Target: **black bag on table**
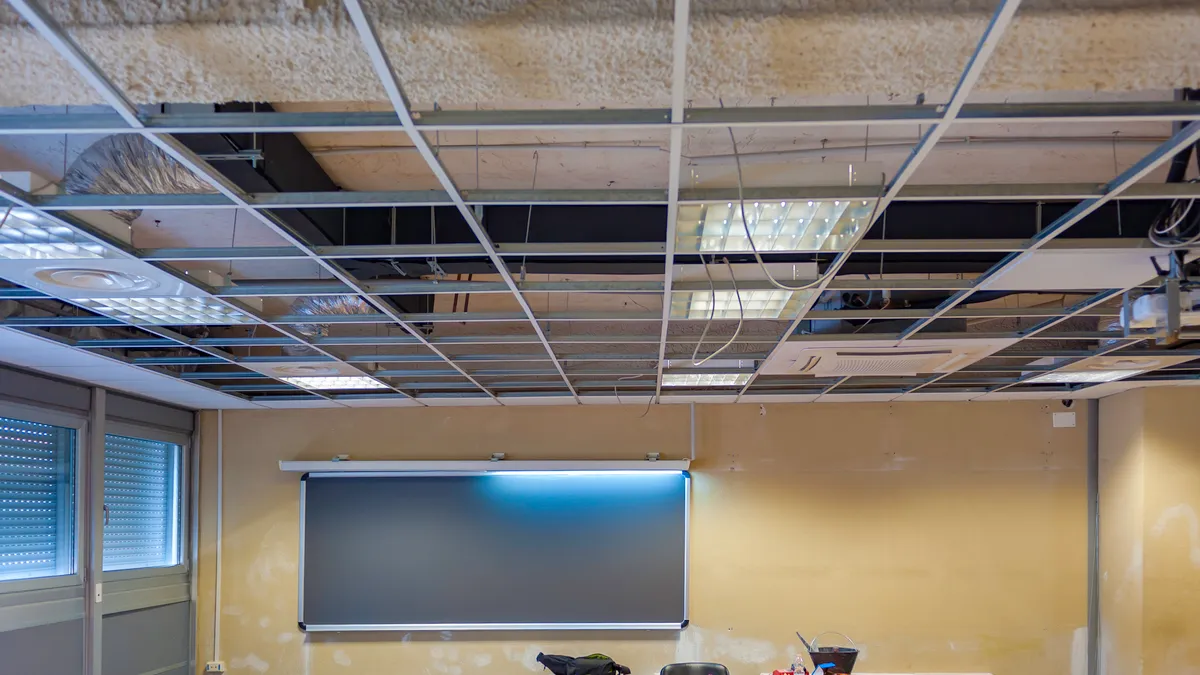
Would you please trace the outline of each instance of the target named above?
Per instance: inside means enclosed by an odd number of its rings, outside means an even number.
[[[628,667],[616,663],[608,656],[601,654],[594,654],[584,657],[572,657],[560,655],[547,655],[539,653],[536,660],[549,670],[555,675],[630,675],[631,671]]]

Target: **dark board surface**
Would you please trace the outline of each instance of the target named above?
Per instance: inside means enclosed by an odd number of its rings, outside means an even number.
[[[687,475],[677,472],[605,473],[492,473],[483,475],[307,476],[302,488],[301,623],[310,629],[356,628],[449,627],[468,628],[616,624],[682,625],[686,622]]]

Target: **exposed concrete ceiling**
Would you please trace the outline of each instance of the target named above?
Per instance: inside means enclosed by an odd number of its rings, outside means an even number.
[[[611,106],[661,104],[670,99],[671,3],[646,0],[446,3],[435,0],[392,0],[366,3],[394,63],[416,104],[524,106],[536,101],[569,101],[571,105]],[[190,2],[54,0],[45,4],[106,73],[136,102],[299,101],[372,101],[386,98],[338,2],[277,0]],[[720,97],[864,95],[905,99],[952,88],[996,4],[987,0],[697,0],[692,7],[687,99],[706,104]],[[1044,0],[1025,3],[978,85],[982,91],[1134,91],[1200,85],[1200,6],[1188,0]],[[0,105],[96,103],[101,99],[35,34],[5,6],[0,9],[0,67],[6,74]]]

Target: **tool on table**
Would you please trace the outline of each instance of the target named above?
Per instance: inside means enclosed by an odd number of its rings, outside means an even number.
[[[850,675],[857,659],[859,652],[853,640],[844,634],[832,631],[826,631],[815,636],[811,644],[798,632],[796,634],[808,651],[814,667],[813,675],[818,675],[822,673],[829,675]],[[836,635],[845,639],[851,646],[819,646],[818,639],[826,635]]]

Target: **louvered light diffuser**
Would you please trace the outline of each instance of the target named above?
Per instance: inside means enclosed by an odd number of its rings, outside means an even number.
[[[74,301],[90,310],[129,322],[159,325],[226,325],[256,323],[257,319],[211,299],[200,297],[159,297],[135,298],[87,298]]]
[[[377,380],[364,376],[334,376],[330,377],[288,377],[282,378],[283,381],[305,389],[314,390],[340,390],[363,389],[388,389],[387,385]]]
[[[37,215],[13,208],[0,226],[0,258],[37,260],[54,259],[88,259],[103,258],[107,248],[80,235],[69,228],[47,222],[43,223],[33,222]]]
[[[663,386],[676,387],[728,387],[745,385],[749,381],[750,373],[664,373],[662,382]]]
[[[870,218],[873,200],[829,200],[825,201],[793,201],[745,202],[744,212],[756,248],[761,251],[806,251],[843,250]],[[693,250],[709,252],[750,251],[742,216],[742,208],[738,202],[717,202],[705,204],[680,206],[677,224],[677,250]]]

